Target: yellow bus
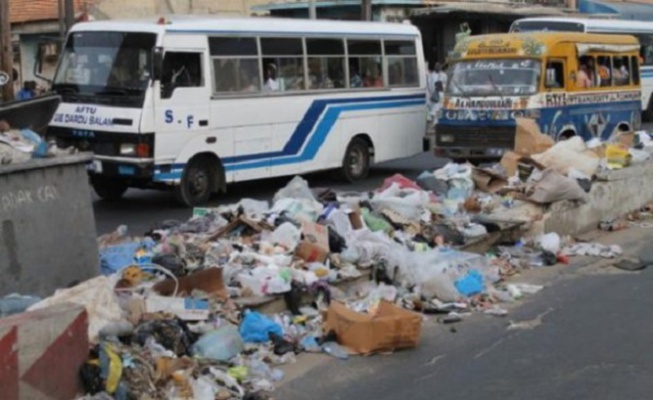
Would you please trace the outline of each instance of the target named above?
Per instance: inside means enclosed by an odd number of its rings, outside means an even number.
[[[512,33],[469,37],[457,44],[448,64],[448,81],[436,131],[436,155],[460,159],[491,159],[501,157],[506,150],[514,148],[515,118],[523,117],[536,119],[542,132],[558,140],[578,135],[587,140],[594,138],[605,140],[620,131],[638,129],[641,124],[641,92],[639,62],[639,44],[636,38],[631,36],[578,33]]]

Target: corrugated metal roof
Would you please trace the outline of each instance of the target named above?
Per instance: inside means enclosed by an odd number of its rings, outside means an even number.
[[[461,12],[485,14],[500,14],[526,16],[566,15],[566,10],[560,8],[548,7],[525,4],[510,2],[477,2],[473,1],[469,2],[459,1],[461,2],[438,2],[432,7],[417,9],[412,11],[412,16],[424,16],[436,14],[447,14],[457,12]]]

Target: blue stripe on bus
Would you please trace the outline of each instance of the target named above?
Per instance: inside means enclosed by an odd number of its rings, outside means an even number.
[[[251,154],[224,158],[222,160],[225,170],[231,171],[297,163],[313,159],[337,120],[341,112],[405,107],[422,105],[426,105],[426,98],[424,94],[412,95],[354,98],[346,98],[314,101],[306,112],[282,150],[273,152]],[[167,172],[161,172],[161,165],[155,167],[155,177],[156,181],[179,179],[186,164],[172,164],[166,166]],[[316,132],[307,143],[307,140],[312,131]],[[301,148],[305,148],[300,154]]]

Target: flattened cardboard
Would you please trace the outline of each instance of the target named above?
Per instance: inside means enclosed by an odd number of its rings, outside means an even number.
[[[516,118],[515,148],[514,148],[515,152],[524,156],[528,156],[541,153],[547,150],[555,144],[554,140],[549,135],[542,134],[535,120],[526,118]]]
[[[491,171],[486,170],[477,168],[473,168],[472,173],[472,178],[476,187],[480,190],[486,193],[495,193],[508,184],[507,180],[503,177]]]
[[[302,233],[306,242],[313,244],[319,247],[327,253],[330,251],[329,242],[329,236],[328,229],[326,226],[311,222],[302,222]]]
[[[517,170],[517,165],[521,159],[522,156],[514,152],[509,151],[504,154],[500,162],[501,166],[505,169],[508,177],[511,177],[515,175]]]
[[[375,315],[360,313],[351,310],[341,303],[332,301],[328,310],[324,328],[326,332],[334,331],[340,344],[346,347],[352,352],[358,354],[369,354],[416,347],[419,343],[421,336],[421,329],[422,315],[406,310],[386,301],[381,301]]]

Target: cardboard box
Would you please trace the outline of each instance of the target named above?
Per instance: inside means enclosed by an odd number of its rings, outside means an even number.
[[[527,156],[535,154],[539,154],[551,148],[555,143],[553,139],[548,135],[542,134],[535,120],[524,118],[517,118],[516,122],[515,145],[514,149],[516,153]]]
[[[300,242],[295,251],[295,256],[309,263],[316,262],[324,263],[326,261],[329,252],[322,247],[314,244],[307,241]]]
[[[306,242],[310,243],[319,247],[327,253],[329,253],[330,249],[329,242],[329,235],[328,228],[323,225],[311,222],[302,222],[302,233]]]
[[[332,300],[324,326],[326,332],[334,331],[340,344],[346,347],[352,352],[359,354],[368,354],[416,347],[419,343],[421,332],[422,315],[406,310],[386,301],[381,301],[375,315],[360,313],[351,310],[341,303]]]
[[[209,301],[190,298],[167,297],[150,294],[146,299],[146,312],[151,313],[164,312],[174,314],[183,320],[190,321],[194,321],[207,320],[209,316]]]

